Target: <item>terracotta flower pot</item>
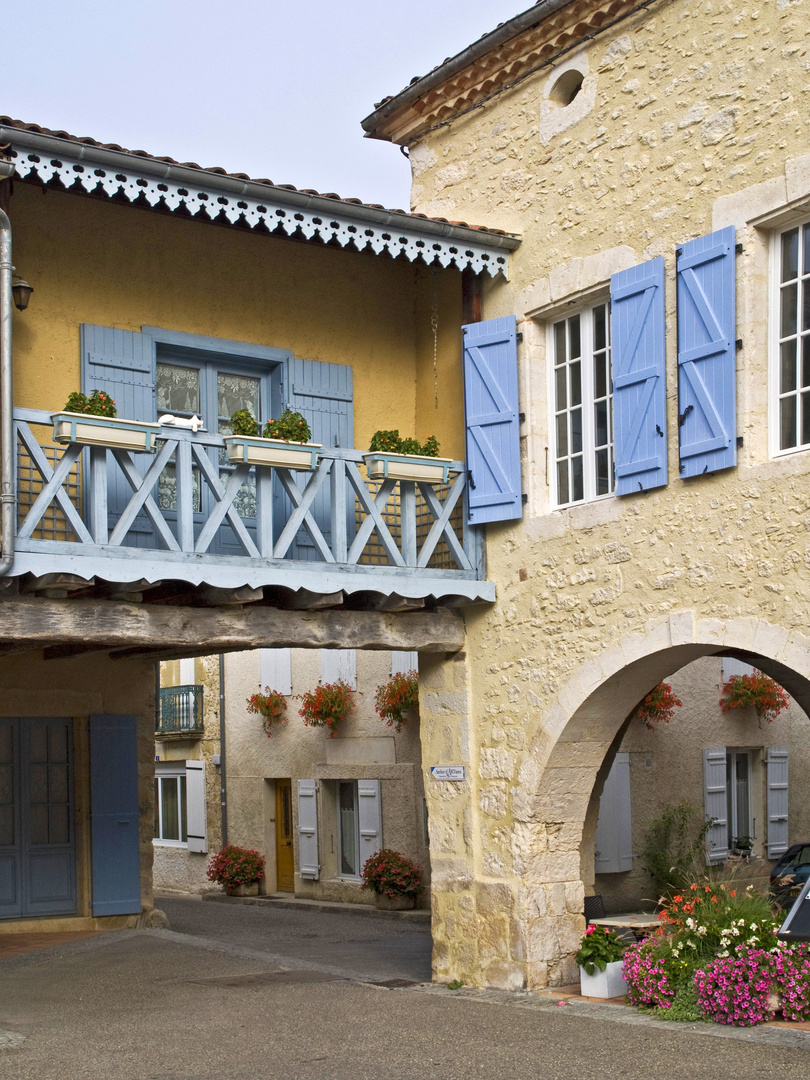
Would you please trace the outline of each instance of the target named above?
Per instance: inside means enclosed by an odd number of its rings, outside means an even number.
[[[400,896],[390,897],[381,893],[375,893],[374,900],[375,905],[378,909],[391,911],[408,910],[415,908],[415,898],[410,896]]]

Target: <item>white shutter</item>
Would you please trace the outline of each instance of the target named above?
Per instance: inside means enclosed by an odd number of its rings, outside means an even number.
[[[725,684],[732,676],[750,676],[757,670],[752,666],[741,661],[733,657],[722,657],[722,679]]]
[[[188,837],[188,851],[204,853],[208,851],[207,840],[207,825],[205,779],[205,761],[187,760],[185,763],[186,779],[187,827]]]
[[[725,747],[704,749],[704,798],[706,819],[713,822],[707,834],[707,865],[723,862],[728,857],[728,833],[727,810],[726,771],[727,753]]]
[[[412,671],[418,671],[418,652],[414,651],[394,651],[391,655],[391,675],[402,673],[408,674]]]
[[[263,692],[266,687],[289,697],[292,693],[291,678],[291,650],[287,648],[278,648],[276,649],[260,649],[260,687]]]
[[[769,859],[777,859],[787,851],[788,846],[788,747],[769,747],[767,753],[767,855]]]
[[[195,658],[181,658],[179,662],[179,685],[195,685]]]
[[[630,753],[618,753],[606,779],[600,802],[595,842],[595,873],[615,873],[631,870],[633,864],[630,777]]]
[[[321,650],[321,683],[333,683],[342,679],[352,690],[356,690],[356,650]]]
[[[317,820],[317,785],[315,780],[298,780],[298,824],[299,846],[299,873],[302,878],[317,880],[319,875]]]
[[[359,853],[359,869],[361,870],[368,859],[382,849],[382,830],[380,788],[380,780],[357,780],[358,798],[358,819],[360,848]]]

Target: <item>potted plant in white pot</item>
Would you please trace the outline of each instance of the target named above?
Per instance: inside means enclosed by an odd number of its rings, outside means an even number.
[[[422,445],[415,438],[401,438],[398,429],[376,431],[372,437],[369,450],[364,456],[367,473],[370,479],[392,479],[446,483],[451,469],[452,459],[438,457],[439,445],[435,436],[430,436]]]
[[[580,970],[581,990],[582,995],[589,997],[610,998],[620,996],[627,992],[627,987],[622,971],[622,956],[625,946],[616,936],[615,932],[599,925],[589,924],[575,958]]]
[[[311,471],[316,467],[318,452],[323,445],[310,442],[311,432],[309,425],[301,413],[287,409],[276,419],[268,421],[260,433],[258,424],[248,409],[236,410],[231,419],[233,434],[224,437],[229,462],[233,464],[244,463]]]
[[[61,444],[77,443],[83,445],[123,449],[144,452],[154,452],[156,445],[156,437],[161,427],[156,423],[118,418],[115,402],[106,392],[94,389],[89,397],[80,391],[71,393],[62,411],[52,414],[54,442]]]

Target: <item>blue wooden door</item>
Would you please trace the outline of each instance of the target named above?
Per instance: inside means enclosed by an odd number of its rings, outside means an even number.
[[[91,910],[95,916],[139,913],[141,909],[137,756],[137,717],[132,715],[95,715],[90,717],[90,757],[92,888]]]
[[[72,725],[69,719],[6,719],[0,720],[0,918],[28,917],[71,914],[76,912],[76,883],[72,756]]]

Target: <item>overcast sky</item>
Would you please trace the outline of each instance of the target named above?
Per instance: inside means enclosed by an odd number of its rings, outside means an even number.
[[[7,4],[3,14],[0,113],[27,122],[205,166],[218,166],[274,181],[408,209],[409,167],[398,147],[363,138],[360,122],[378,102],[532,4],[527,0],[408,0],[404,3],[358,0],[347,5],[323,0],[241,0],[31,0]]]

